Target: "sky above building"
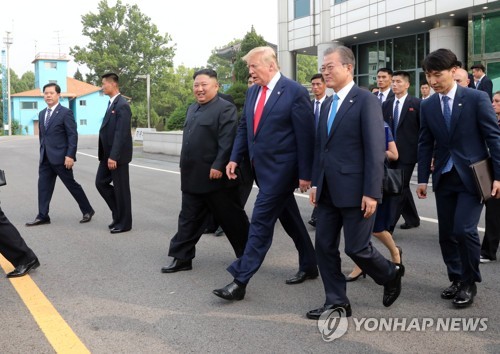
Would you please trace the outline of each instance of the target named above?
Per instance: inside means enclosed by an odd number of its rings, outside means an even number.
[[[174,66],[200,67],[205,65],[213,49],[221,47],[233,40],[243,38],[253,25],[257,33],[269,42],[277,44],[278,30],[277,0],[254,0],[250,1],[234,0],[188,0],[174,1],[142,0],[122,0],[122,4],[137,5],[142,13],[151,18],[151,22],[156,25],[161,34],[168,33],[176,45]],[[51,2],[35,0],[13,0],[11,1],[2,1],[0,12],[0,33],[2,40],[0,47],[5,50],[4,40],[9,30],[13,42],[10,46],[10,66],[19,76],[28,71],[34,71],[33,61],[36,53],[62,53],[69,54],[69,48],[76,45],[85,46],[88,42],[88,38],[82,35],[81,15],[98,12],[98,4],[101,0],[82,0]],[[68,66],[68,75],[72,76],[79,66],[71,60]],[[116,0],[107,0],[110,7],[116,4]],[[79,69],[85,73],[84,68]]]

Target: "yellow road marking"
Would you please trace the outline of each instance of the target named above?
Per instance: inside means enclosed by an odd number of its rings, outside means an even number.
[[[77,336],[34,282],[29,275],[21,277],[9,279],[49,342],[57,353],[91,353]],[[6,273],[11,271],[15,268],[0,254],[0,264]]]

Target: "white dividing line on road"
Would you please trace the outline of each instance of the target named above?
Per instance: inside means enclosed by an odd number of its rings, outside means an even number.
[[[175,171],[157,168],[134,164],[128,164],[131,166],[151,170],[168,173],[175,174],[179,175],[181,173],[179,171]],[[439,220],[435,219],[421,216],[420,218],[422,221],[426,221],[428,222],[437,224]],[[309,199],[309,195],[303,193],[295,192],[294,195],[298,197],[305,198]],[[76,152],[79,154],[97,159],[97,156],[80,152]],[[479,231],[484,232],[484,228],[477,227]],[[258,188],[254,183],[253,188],[257,189]]]
[[[139,165],[130,163],[129,166],[131,166],[141,168],[151,170],[168,173],[175,174],[179,175],[180,173],[179,171],[175,171],[162,169],[158,168],[151,167]],[[90,157],[97,159],[98,157],[94,155],[89,154],[80,152],[77,152],[77,154],[80,154],[85,156]]]

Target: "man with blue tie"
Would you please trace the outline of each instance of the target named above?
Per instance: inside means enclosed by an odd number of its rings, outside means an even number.
[[[353,52],[344,45],[325,50],[322,71],[327,87],[333,89],[334,94],[325,101],[320,116],[315,148],[313,175],[313,187],[310,194],[310,200],[317,208],[316,242],[315,246],[319,269],[324,286],[326,298],[324,305],[307,313],[309,319],[319,319],[322,313],[329,310],[342,311],[345,316],[351,316],[351,307],[346,292],[346,279],[341,270],[341,261],[339,249],[341,231],[343,227],[346,253],[363,271],[374,279],[376,283],[384,286],[383,301],[385,307],[391,306],[401,293],[401,278],[404,274],[404,265],[393,263],[382,256],[371,243],[371,238],[377,205],[382,196],[382,183],[386,145],[384,123],[380,104],[375,95],[355,85],[353,78],[355,59]]]
[[[315,98],[312,101],[314,111],[315,121],[315,130],[317,131],[322,102],[323,103],[327,97],[326,92],[326,84],[322,75],[323,74],[319,73],[312,76],[311,81],[311,90]],[[316,226],[316,209],[314,209],[308,222],[312,226]]]
[[[92,218],[94,211],[81,185],[74,180],[73,167],[76,160],[76,155],[78,139],[77,125],[72,111],[59,103],[61,88],[55,83],[48,83],[43,88],[43,95],[48,107],[39,113],[39,129],[40,153],[38,187],[38,213],[34,221],[26,223],[26,226],[36,226],[50,223],[49,208],[57,177],[59,177],[77,203],[83,215],[80,223],[89,222]]]
[[[441,298],[452,299],[455,307],[466,307],[471,305],[477,292],[476,282],[482,282],[479,268],[480,256],[480,242],[477,227],[483,206],[478,193],[470,165],[491,156],[492,160],[494,180],[492,188],[492,195],[500,199],[500,132],[495,114],[487,94],[480,91],[458,86],[454,80],[454,76],[457,69],[457,56],[448,49],[439,49],[429,54],[424,60],[422,67],[428,82],[437,94],[422,102],[420,114],[421,120],[418,154],[418,181],[417,194],[419,198],[426,198],[428,180],[431,173],[431,160],[434,155],[434,169],[432,173],[432,181],[435,194],[439,227],[439,241],[443,258],[451,285],[442,291]]]
[[[248,89],[241,120],[231,155],[230,161],[226,167],[226,174],[231,180],[236,178],[235,170],[244,155],[248,152],[259,191],[254,205],[247,243],[243,255],[229,266],[228,270],[234,278],[233,282],[222,288],[212,291],[215,295],[227,300],[242,300],[246,292],[246,286],[253,275],[258,271],[271,245],[275,224],[278,218],[294,242],[299,254],[299,270],[295,276],[287,280],[287,284],[296,284],[318,276],[318,272],[313,245],[301,217],[293,192],[298,186],[301,192],[306,192],[310,187],[314,140],[314,115],[307,90],[299,84],[283,76],[280,72],[275,52],[271,47],[257,47],[248,52],[242,59],[246,62],[255,84]]]

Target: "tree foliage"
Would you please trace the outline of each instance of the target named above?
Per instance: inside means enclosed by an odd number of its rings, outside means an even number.
[[[107,72],[116,72],[120,77],[120,89],[123,94],[140,100],[145,99],[145,91],[137,76],[150,73],[152,82],[159,80],[168,68],[174,66],[172,61],[175,51],[175,45],[168,45],[172,38],[167,34],[160,34],[156,25],[152,24],[150,18],[142,13],[137,5],[124,5],[118,0],[115,6],[109,6],[107,0],[101,0],[98,5],[98,13],[91,12],[82,16],[83,35],[89,38],[89,44],[85,47],[76,46],[70,49],[70,53],[78,64],[85,64],[90,70],[86,80],[96,85],[100,85],[100,76]]]
[[[302,54],[297,54],[297,81],[301,84],[306,84],[310,83],[310,80],[312,76],[318,73],[318,64],[317,57],[315,56],[306,55]]]
[[[262,46],[266,46],[267,43],[262,36],[257,34],[253,26],[252,26],[251,30],[245,36],[241,42],[240,51],[236,55],[237,58],[235,62],[234,67],[236,82],[245,83],[247,82],[248,73],[248,69],[246,64],[241,58],[245,55],[252,49],[256,47]]]

